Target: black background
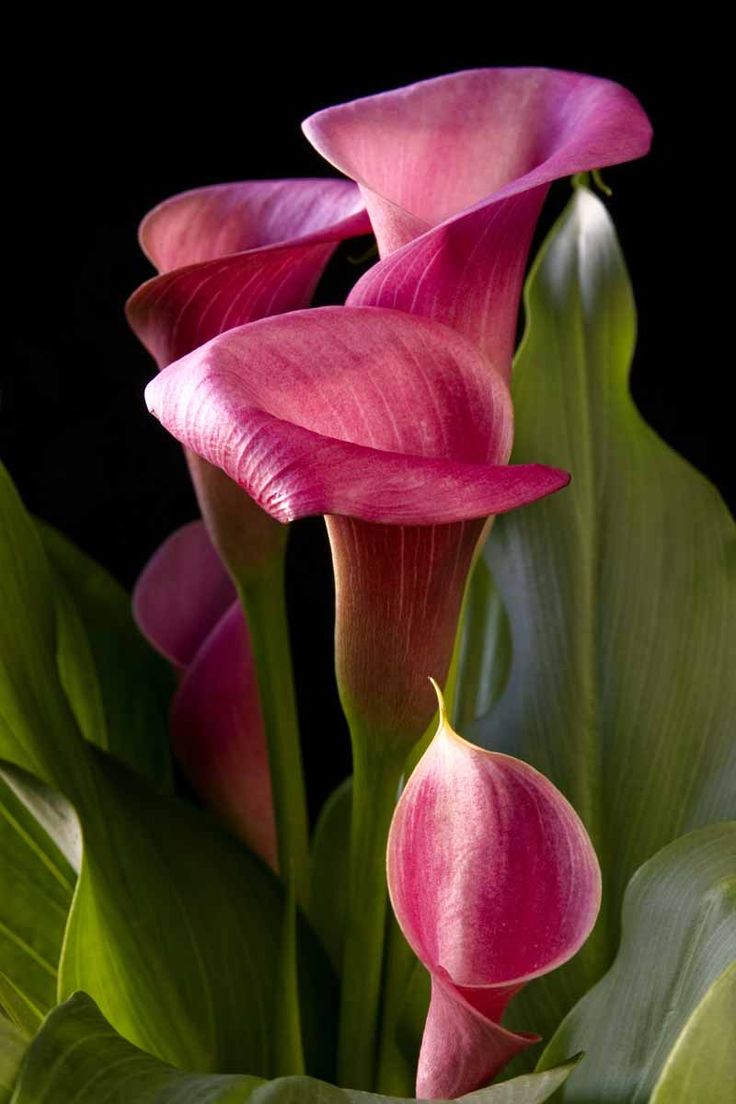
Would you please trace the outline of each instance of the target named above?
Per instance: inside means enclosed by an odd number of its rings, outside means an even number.
[[[296,21],[286,8],[267,28],[211,8],[152,30],[150,16],[113,14],[105,26],[92,20],[31,31],[17,46],[23,73],[13,93],[5,137],[11,192],[5,210],[7,335],[0,416],[0,450],[30,509],[54,523],[129,586],[157,543],[197,512],[178,447],[146,412],[142,394],[153,365],[127,329],[123,314],[124,299],[152,271],[136,247],[136,226],[149,207],[170,194],[203,184],[260,177],[329,175],[331,171],[301,136],[299,121],[319,107],[442,73],[473,66],[538,64],[584,71],[618,80],[637,94],[655,125],[654,152],[642,161],[605,172],[614,193],[610,203],[631,272],[640,315],[640,337],[631,386],[640,408],[653,426],[734,500],[729,474],[728,339],[730,272],[719,275],[734,196],[722,160],[729,108],[713,75],[721,71],[685,28],[679,46],[656,34],[647,42],[626,26],[617,38],[600,9],[582,9],[573,21],[540,26],[530,9],[515,28],[475,24],[461,8],[444,12],[445,25],[430,34],[397,33],[394,17],[350,9]],[[300,703],[312,761],[315,798],[347,768],[345,742],[330,676],[331,582],[320,520],[294,526],[289,574]],[[346,266],[336,263],[321,300],[339,301]],[[569,195],[565,182],[554,186],[540,235]]]

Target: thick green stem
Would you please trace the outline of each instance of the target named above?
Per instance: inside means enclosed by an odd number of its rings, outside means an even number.
[[[377,733],[360,734],[351,726],[353,742],[354,764],[348,908],[342,978],[340,1034],[338,1060],[338,1079],[342,1086],[370,1090],[374,1085],[387,906],[386,855],[387,836],[396,802],[404,757],[388,749]]]
[[[268,571],[239,583],[238,590],[250,631],[268,750],[277,834],[280,871],[285,881],[293,886],[299,904],[306,903],[308,879],[308,830],[307,809],[292,669],[285,595],[284,560],[283,554],[269,565]]]

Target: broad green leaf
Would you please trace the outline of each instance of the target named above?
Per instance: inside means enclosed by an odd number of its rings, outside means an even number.
[[[8,1104],[12,1095],[21,1063],[29,1043],[28,1036],[21,1030],[7,1019],[0,1015],[0,1104]]]
[[[50,526],[38,522],[43,545],[54,576],[58,618],[57,655],[61,680],[84,736],[164,787],[170,783],[170,761],[167,725],[168,708],[175,681],[169,666],[144,641],[133,621],[129,597],[118,583],[101,567]]]
[[[37,1027],[46,1012],[56,1003],[57,972],[63,937],[76,877],[67,860],[0,771],[0,867],[3,879],[3,891],[0,895],[0,969],[6,980],[0,992],[1,1005],[4,991],[11,1007],[6,1010],[15,1019],[20,1018],[14,995],[26,1013],[22,1020],[25,1025]]]
[[[401,1104],[400,1099],[340,1088],[306,1077],[283,1077],[266,1084],[253,1076],[186,1074],[165,1064],[131,1045],[113,1030],[87,995],[79,993],[53,1011],[32,1043],[19,1078],[12,1104],[57,1104],[58,1100],[72,1099],[77,1104],[217,1104]],[[501,1086],[483,1090],[462,1098],[468,1104],[541,1104],[565,1081],[575,1063],[567,1063],[555,1070],[526,1076]]]
[[[454,710],[454,726],[463,733],[475,719],[487,713],[500,697],[508,678],[511,660],[511,638],[508,617],[489,568],[484,559],[480,557],[473,570],[464,604],[460,635],[460,648],[457,681],[458,692]]]
[[[620,906],[625,886],[637,866],[683,832],[736,814],[736,746],[732,722],[736,709],[736,530],[716,490],[657,437],[636,412],[627,384],[636,331],[633,295],[613,227],[602,202],[580,187],[542,249],[526,287],[527,330],[514,372],[513,392],[516,415],[514,462],[540,461],[570,470],[574,480],[564,492],[497,519],[484,553],[510,618],[513,659],[506,689],[496,706],[467,733],[485,746],[521,757],[547,775],[570,799],[588,826],[603,868],[603,910],[594,935],[572,964],[527,986],[512,1003],[506,1023],[518,1030],[536,1030],[548,1038],[566,1011],[611,963],[618,943]]]
[[[332,792],[321,811],[314,834],[311,852],[308,913],[315,931],[320,938],[337,973],[341,970],[347,899],[347,887],[350,835],[352,790],[352,779],[348,778]]]
[[[12,1098],[13,1104],[57,1104],[61,1100],[73,1099],[76,1104],[226,1104],[236,1104],[250,1099],[253,1088],[260,1083],[258,1078],[248,1076],[187,1074],[162,1062],[127,1042],[106,1021],[90,998],[80,992],[51,1012],[41,1030],[31,1044]]]
[[[709,1104],[731,1104],[736,1080],[736,1049],[733,1036],[736,1023],[736,962],[714,982],[684,1028],[666,1063],[651,1099],[651,1104],[689,1104],[701,1095],[706,1085]]]
[[[685,1100],[713,1104],[732,1099],[735,1082],[727,1080],[734,1069],[733,1016],[718,1023],[718,1015],[734,1005],[733,966],[736,956],[736,821],[702,828],[668,845],[639,869],[627,889],[623,905],[621,946],[612,968],[566,1017],[541,1059],[540,1068],[551,1067],[571,1049],[584,1051],[585,1059],[573,1073],[561,1096],[567,1102],[624,1101],[628,1104]],[[683,1071],[690,1087],[688,1096],[682,1096],[683,1082],[678,1081],[678,1070]],[[657,1096],[651,1096],[662,1074]]]
[[[178,800],[158,795],[139,777],[90,747],[95,766],[99,813],[82,813],[85,841],[84,860],[65,941],[60,970],[60,998],[80,988],[91,993],[115,1028],[137,1045],[174,1065],[208,1071],[248,1070],[261,1075],[272,1074],[280,1029],[278,992],[285,899],[281,885],[268,868],[199,811]],[[300,934],[304,1018],[310,1020],[330,1055],[334,1047],[330,970],[311,934],[302,926]],[[307,1054],[310,1070],[324,1067],[325,1055]]]
[[[5,724],[0,731],[0,755],[41,776],[74,804],[84,836],[84,859],[74,899],[60,966],[60,991],[63,996],[76,987],[91,992],[117,1031],[165,1060],[189,1068],[271,1074],[278,1029],[274,983],[279,971],[285,895],[276,877],[246,849],[192,806],[160,794],[144,779],[82,738],[57,676],[55,595],[41,542],[8,479],[0,481],[0,504],[6,540],[0,542],[0,701]],[[307,1069],[318,1074],[328,1068],[334,1052],[331,972],[318,944],[304,924],[299,925],[299,962]]]

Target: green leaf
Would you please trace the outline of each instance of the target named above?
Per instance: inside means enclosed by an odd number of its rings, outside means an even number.
[[[87,783],[85,758],[77,755],[78,730],[59,679],[56,662],[56,619],[55,598],[51,574],[35,524],[25,511],[4,467],[0,465],[0,659],[0,757],[20,766],[51,785],[55,785],[69,796],[81,792]]]
[[[0,702],[5,724],[0,731],[0,754],[39,775],[73,802],[83,829],[84,858],[66,934],[60,969],[60,993],[83,987],[93,995],[114,1027],[129,1039],[173,1064],[205,1070],[243,1070],[271,1075],[278,1031],[274,980],[279,974],[284,911],[284,888],[263,863],[191,805],[157,793],[147,781],[82,738],[57,676],[55,593],[39,536],[10,483],[0,472],[0,506],[7,539],[0,543]],[[305,923],[299,926],[299,967],[307,1069],[318,1074],[329,1068],[334,1054],[334,989],[328,963]]]
[[[352,792],[352,779],[348,778],[332,792],[321,811],[313,837],[310,867],[310,882],[308,896],[308,914],[315,930],[327,952],[337,973],[341,970],[346,915]]]
[[[736,954],[736,822],[705,827],[668,845],[639,869],[626,891],[623,908],[621,948],[607,975],[580,1001],[564,1021],[541,1058],[540,1067],[550,1067],[571,1049],[585,1051],[585,1057],[561,1094],[566,1102],[621,1101],[633,1104],[684,1100],[712,1104],[732,1099],[733,1081],[729,1082],[729,1070],[733,1072],[733,1015],[719,1022],[720,1013],[735,1005],[733,965]]]
[[[461,621],[459,662],[457,676],[458,694],[453,712],[455,726],[459,732],[465,731],[474,720],[488,712],[500,697],[508,678],[511,661],[511,633],[508,616],[489,568],[484,559],[479,557],[470,578]]]
[[[733,1089],[736,1084],[736,1049],[733,1044],[733,1029],[736,1022],[736,962],[713,983],[683,1029],[666,1063],[651,1099],[651,1104],[687,1104],[703,1095],[704,1088],[710,1104],[731,1104]]]
[[[13,1104],[57,1104],[60,1099],[73,1099],[75,1104],[198,1104],[318,1104],[401,1104],[398,1099],[345,1089],[304,1077],[284,1077],[266,1084],[251,1076],[187,1074],[168,1066],[128,1043],[112,1030],[90,998],[80,992],[53,1011],[32,1043],[19,1078]],[[541,1104],[566,1080],[575,1062],[541,1074],[535,1074],[461,1098],[469,1104]]]
[[[76,877],[75,873],[60,850],[34,817],[11,783],[12,773],[0,771],[0,868],[3,872],[4,889],[0,897],[0,970],[5,977],[0,992],[0,1004],[8,1003],[7,1013],[25,1026],[35,1030],[46,1012],[56,1003],[57,972],[63,937]]]
[[[468,734],[484,745],[521,757],[547,775],[570,799],[590,830],[602,866],[604,886],[602,914],[592,938],[570,965],[526,987],[512,1003],[506,1023],[518,1030],[536,1030],[548,1037],[574,1002],[606,970],[617,950],[622,893],[634,870],[657,850],[686,831],[736,814],[736,744],[732,734],[736,707],[735,528],[716,490],[658,438],[637,413],[627,386],[635,335],[635,311],[630,283],[610,218],[600,200],[580,187],[545,244],[529,278],[526,295],[528,327],[514,372],[513,392],[516,415],[514,462],[540,461],[572,471],[572,484],[561,493],[497,519],[484,553],[510,617],[513,656],[509,679],[500,701]]]
[[[10,1021],[0,1015],[0,1104],[8,1104],[11,1098],[21,1063],[28,1045],[28,1036]]]
[[[129,597],[119,584],[101,567],[50,526],[38,522],[43,545],[53,572],[58,618],[57,658],[62,683],[85,737],[166,788],[170,782],[170,759],[167,725],[168,706],[174,687],[174,676],[169,667],[142,638],[132,618]]]
[[[246,1069],[263,1076],[272,1074],[279,1031],[277,998],[284,915],[284,892],[269,869],[204,815],[181,801],[156,794],[142,779],[90,747],[95,763],[99,815],[82,814],[85,837],[84,860],[68,928],[60,970],[60,997],[82,988],[92,994],[113,1026],[133,1042],[166,1061],[190,1069],[228,1071]],[[332,1050],[329,970],[306,929],[301,931],[305,1017],[315,1017],[323,1045]]]

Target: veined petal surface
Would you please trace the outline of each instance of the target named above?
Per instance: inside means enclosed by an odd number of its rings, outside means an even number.
[[[397,312],[371,308],[324,308],[263,320],[220,336],[164,370],[145,391],[149,408],[175,437],[210,463],[221,468],[274,517],[285,522],[308,514],[342,514],[392,524],[430,524],[482,517],[508,510],[566,485],[567,474],[534,464],[514,469],[506,465],[512,437],[512,412],[506,383],[467,340],[444,326]]]
[[[161,368],[221,332],[256,319],[304,307],[309,303],[321,273],[340,241],[371,230],[356,186],[340,180],[252,181],[201,189],[168,199],[148,215],[141,227],[141,245],[161,274],[141,286],[129,300],[127,311],[131,327]]]
[[[304,121],[305,135],[328,161],[358,183],[367,206],[383,260],[365,275],[351,294],[350,303],[393,307],[436,318],[470,334],[503,372],[509,372],[524,265],[536,220],[550,182],[574,173],[627,161],[647,153],[652,130],[637,100],[617,83],[584,75],[541,68],[497,68],[459,72],[322,110]]]
[[[579,949],[593,927],[600,903],[600,869],[587,833],[573,808],[546,778],[524,762],[502,754],[485,751],[461,739],[448,725],[441,702],[440,724],[434,740],[413,773],[397,805],[389,836],[387,859],[388,884],[394,910],[409,944],[432,975],[432,997],[419,1060],[417,1095],[431,1097],[454,1096],[480,1087],[535,1036],[513,1035],[499,1023],[507,1002],[526,982],[563,964]]]

